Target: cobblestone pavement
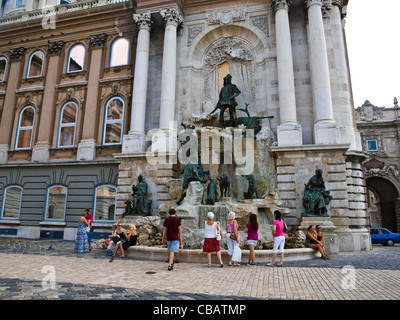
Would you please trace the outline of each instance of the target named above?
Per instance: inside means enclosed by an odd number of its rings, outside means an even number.
[[[204,264],[184,263],[176,263],[173,271],[167,271],[167,264],[163,262],[116,258],[111,262],[102,249],[93,249],[91,253],[77,254],[73,252],[74,243],[70,241],[63,241],[0,239],[0,299],[5,300],[166,300],[244,300],[255,299],[328,300],[398,300],[400,291],[400,246],[386,247],[375,245],[373,252],[343,253],[332,256],[332,260],[315,259],[311,260],[286,262],[284,267],[268,267],[264,264],[257,264],[253,267],[243,264],[239,267],[229,267],[219,268],[217,264],[210,268],[206,266],[206,256]],[[214,254],[213,261],[217,261]]]

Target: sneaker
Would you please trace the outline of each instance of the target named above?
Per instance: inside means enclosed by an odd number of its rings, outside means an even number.
[[[267,263],[266,266],[274,267],[273,266],[275,265],[272,263]]]
[[[248,266],[255,266],[255,264],[253,263],[248,262],[247,265]]]
[[[230,267],[232,264],[232,262],[230,260],[228,264]]]

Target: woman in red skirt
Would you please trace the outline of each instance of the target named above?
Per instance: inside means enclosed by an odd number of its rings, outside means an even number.
[[[214,215],[212,212],[208,212],[207,218],[208,217],[207,221],[205,223],[205,238],[204,242],[203,251],[207,253],[208,263],[209,268],[211,265],[211,253],[215,251],[220,262],[220,266],[222,269],[223,265],[219,244],[219,243],[216,238],[217,232],[221,232],[220,233],[222,239],[222,231],[219,226],[218,224],[213,221]]]

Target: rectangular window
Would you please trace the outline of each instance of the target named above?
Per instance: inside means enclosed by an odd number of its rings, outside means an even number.
[[[23,0],[15,0],[15,6],[22,6],[23,4]]]
[[[378,144],[377,140],[367,140],[367,151],[374,152],[378,151]]]

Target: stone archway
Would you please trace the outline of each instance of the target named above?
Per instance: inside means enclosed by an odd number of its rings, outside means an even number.
[[[369,197],[368,206],[372,227],[383,227],[388,229],[391,231],[396,233],[400,231],[400,203],[399,192],[395,185],[390,180],[380,177],[371,177],[366,179],[366,185],[369,192]]]

